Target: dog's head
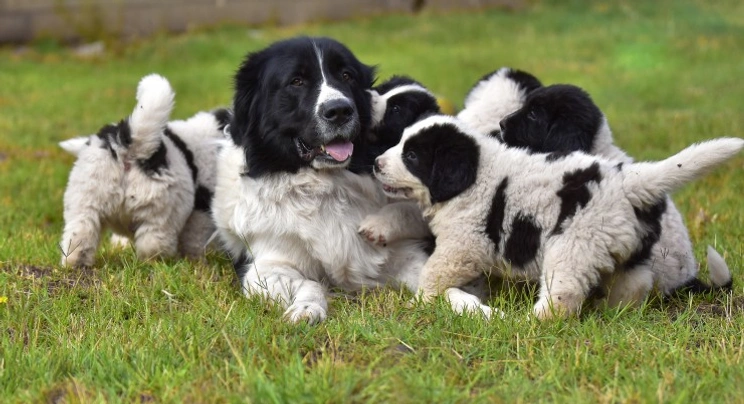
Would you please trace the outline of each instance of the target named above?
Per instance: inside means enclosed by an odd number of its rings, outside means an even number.
[[[499,124],[501,120],[518,110],[523,104],[528,94],[542,86],[541,82],[532,74],[519,70],[507,67],[503,67],[484,76],[471,88],[464,101],[464,108],[457,117],[479,132],[500,138],[500,129]]]
[[[344,168],[349,164],[353,151],[353,143],[368,129],[370,122],[370,101],[367,91],[373,84],[374,69],[361,63],[343,44],[328,38],[299,37],[278,42],[260,51],[248,55],[235,75],[234,117],[229,130],[233,140],[245,150],[249,176],[255,177],[276,172],[295,172],[304,166],[319,169]]]
[[[583,151],[589,153],[592,149],[595,138],[604,121],[604,116],[600,110],[585,91],[573,85],[560,84],[539,88],[528,95],[524,105],[517,111],[501,121],[501,140],[509,146],[526,148],[532,151],[545,153]]]
[[[408,77],[402,76],[394,76],[370,90],[372,113],[372,122],[371,127],[364,139],[364,144],[360,145],[360,152],[354,154],[350,170],[359,173],[371,173],[374,159],[388,149],[396,145],[401,139],[404,129],[427,116],[440,113],[436,97],[420,83]]]
[[[480,155],[480,148],[474,134],[460,121],[453,117],[441,115],[435,115],[419,122],[406,129],[399,144],[388,150],[375,160],[374,173],[377,179],[382,183],[385,192],[389,197],[414,199],[423,206],[428,206],[454,198],[470,187],[476,181]]]

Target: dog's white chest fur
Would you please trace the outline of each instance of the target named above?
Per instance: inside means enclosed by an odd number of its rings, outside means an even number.
[[[219,164],[214,216],[222,236],[233,256],[237,256],[245,248],[257,256],[256,268],[260,271],[261,262],[287,262],[311,280],[326,280],[334,285],[349,289],[380,284],[380,268],[387,259],[387,249],[368,244],[357,233],[359,224],[365,216],[378,211],[387,201],[372,177],[356,175],[344,170],[322,171],[304,169],[295,174],[275,174],[254,179],[240,174],[244,159],[242,150],[230,145],[223,150]]]

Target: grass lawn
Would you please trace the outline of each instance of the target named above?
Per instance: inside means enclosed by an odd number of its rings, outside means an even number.
[[[584,87],[607,114],[619,144],[638,159],[660,159],[697,140],[723,136],[744,136],[744,1],[663,0],[612,2],[535,2],[525,10],[385,16],[338,23],[282,28],[222,27],[173,36],[162,35],[115,47],[103,55],[86,59],[50,42],[0,49],[0,402],[234,402],[604,402],[741,402],[744,398],[744,225],[744,155],[673,196],[686,220],[705,276],[704,252],[711,243],[725,256],[734,274],[734,296],[707,296],[661,303],[656,298],[639,310],[585,312],[579,319],[541,323],[526,320],[532,297],[528,290],[509,287],[490,303],[509,313],[507,320],[486,322],[481,319],[455,316],[442,301],[434,306],[407,308],[408,293],[382,289],[355,296],[335,296],[328,321],[318,326],[291,325],[281,321],[281,310],[240,296],[229,262],[215,253],[203,264],[180,261],[137,263],[132,251],[115,252],[104,242],[96,269],[79,271],[60,268],[57,245],[62,231],[62,195],[73,159],[56,146],[57,141],[93,131],[131,112],[138,78],[153,71],[167,76],[177,92],[176,119],[231,101],[231,76],[246,53],[295,34],[328,35],[342,40],[366,63],[379,65],[380,79],[395,73],[407,73],[459,106],[468,88],[482,75],[504,64],[530,71],[546,83],[570,82]]]

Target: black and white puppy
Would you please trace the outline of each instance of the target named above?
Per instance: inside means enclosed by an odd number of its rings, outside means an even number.
[[[326,287],[330,285],[348,290],[392,284],[416,290],[419,272],[427,258],[425,243],[419,240],[403,240],[383,246],[368,243],[356,233],[363,217],[380,210],[388,202],[378,183],[369,175],[358,175],[348,170],[358,143],[373,124],[369,94],[373,81],[374,69],[360,62],[343,44],[328,38],[299,37],[281,41],[247,56],[235,76],[234,118],[229,131],[233,140],[220,151],[213,214],[219,238],[232,257],[241,286],[246,296],[261,295],[286,307],[285,318],[294,322],[306,320],[312,323],[323,320],[327,315]],[[454,307],[482,307],[478,301],[471,303],[470,295],[454,290],[449,296]]]
[[[130,117],[115,124],[105,125],[96,135],[74,138],[61,142],[59,146],[78,157],[70,173],[64,197],[64,232],[60,246],[62,253],[62,265],[77,266],[93,266],[102,231],[108,227],[116,234],[132,240],[139,259],[180,254],[190,257],[198,257],[204,255],[206,245],[214,230],[209,211],[215,183],[215,164],[217,149],[228,114],[226,110],[199,113],[185,121],[168,121],[174,102],[174,93],[166,78],[153,74],[142,78],[137,89],[137,104]]]
[[[611,130],[605,116],[585,91],[573,85],[560,84],[536,88],[529,91],[521,108],[504,118],[500,124],[501,129],[500,138],[506,145],[527,149],[534,152],[551,153],[556,156],[575,151],[581,151],[625,164],[631,164],[634,160],[614,144]],[[731,273],[722,257],[709,245],[707,252],[712,287],[697,278],[699,266],[695,259],[689,235],[683,219],[669,195],[659,207],[644,218],[656,231],[650,233],[644,241],[644,248],[630,260],[624,264],[623,273],[607,291],[609,305],[616,305],[619,301],[630,299],[625,290],[635,290],[635,283],[647,284],[651,277],[657,289],[666,296],[687,291],[702,293],[720,288],[730,290],[732,285]]]
[[[449,288],[459,287],[481,275],[485,269],[491,269],[497,276],[540,281],[540,297],[534,308],[534,314],[541,319],[577,313],[590,292],[614,276],[623,275],[622,267],[644,251],[647,238],[658,230],[647,220],[666,204],[667,194],[736,155],[744,146],[744,139],[724,138],[696,144],[663,161],[623,164],[579,152],[542,154],[507,146],[492,137],[479,133],[454,117],[434,116],[411,126],[405,131],[401,142],[377,158],[375,165],[375,176],[397,195],[402,192],[419,202],[437,240],[436,249],[423,268],[419,282],[420,293],[427,299]],[[633,282],[624,285],[626,296],[646,295],[649,283]]]

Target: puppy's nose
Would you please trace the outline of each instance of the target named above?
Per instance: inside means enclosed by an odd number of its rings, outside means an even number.
[[[383,161],[379,156],[377,159],[376,157],[373,167],[373,169],[375,173],[380,173],[384,166],[385,165]]]
[[[501,130],[504,131],[506,129],[507,119],[505,118],[506,119],[502,119],[499,123]]]
[[[353,115],[354,109],[349,100],[341,98],[330,100],[322,104],[319,111],[322,118],[328,122],[337,125],[341,125],[349,121]]]

